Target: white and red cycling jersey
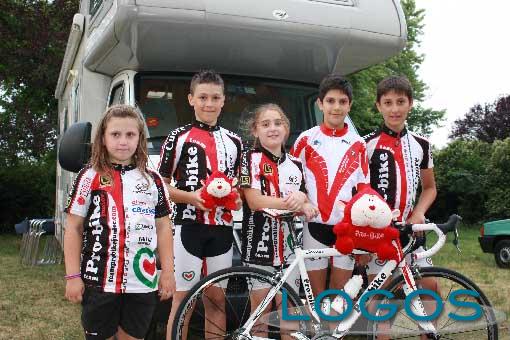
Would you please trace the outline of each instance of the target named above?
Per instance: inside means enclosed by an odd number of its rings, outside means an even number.
[[[263,147],[259,147],[244,152],[241,159],[241,188],[255,189],[265,196],[285,198],[294,192],[300,191],[306,193],[301,161],[294,157],[284,152],[279,158]],[[285,258],[292,252],[290,243],[291,239],[287,225],[288,220],[271,216],[263,211],[252,211],[246,201],[243,207],[242,243],[241,249],[243,262],[267,266],[278,266],[285,262]]]
[[[126,166],[114,165],[112,179],[100,175],[92,167],[86,167],[79,172],[69,196],[65,212],[84,217],[83,243],[81,265],[81,275],[85,285],[97,288],[105,292],[122,293],[145,293],[157,290],[157,275],[155,250],[157,243],[155,219],[171,214],[166,187],[158,173],[148,168],[145,176],[133,165]]]
[[[168,136],[162,147],[159,171],[163,177],[175,179],[175,188],[185,191],[192,192],[202,187],[202,183],[213,172],[217,170],[222,172],[227,176],[231,178],[237,177],[239,172],[242,143],[239,136],[219,126],[210,126],[200,122],[195,122],[173,130]],[[191,224],[195,223],[213,225],[232,225],[232,216],[231,211],[223,207],[217,207],[207,212],[199,210],[192,204],[176,203],[176,213],[174,217],[174,224]]]
[[[365,141],[345,123],[343,129],[330,129],[323,124],[303,132],[297,139],[291,151],[292,155],[301,159],[303,164],[308,196],[312,203],[318,207],[320,214],[311,221],[323,224],[334,225],[343,219],[344,205],[350,200],[360,184],[369,185],[369,172]]]
[[[405,128],[399,133],[393,131],[384,125],[382,128],[364,137],[367,144],[367,151],[369,160],[371,177],[371,186],[385,199],[392,209],[400,209],[399,221],[405,221],[411,214],[415,204],[418,187],[420,183],[421,176],[420,169],[426,169],[433,168],[433,162],[430,143],[424,138],[410,131]]]

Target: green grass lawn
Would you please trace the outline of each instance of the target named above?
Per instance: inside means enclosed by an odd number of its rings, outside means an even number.
[[[71,304],[64,299],[64,270],[63,265],[58,265],[31,267],[24,267],[19,264],[19,246],[21,238],[13,235],[0,235],[0,339],[83,339],[80,323],[80,306]],[[462,254],[458,254],[450,239],[433,261],[435,265],[449,268],[460,272],[474,281],[486,294],[495,308],[510,315],[510,270],[498,269],[492,255],[482,253],[477,240],[479,233],[478,229],[461,227],[460,233]],[[510,339],[508,328],[508,320],[504,322],[500,334],[500,339]]]
[[[26,267],[19,265],[19,245],[22,237],[10,235],[0,235],[0,339],[21,339],[25,340],[40,339],[83,339],[80,321],[80,306],[69,303],[64,297],[64,265]]]

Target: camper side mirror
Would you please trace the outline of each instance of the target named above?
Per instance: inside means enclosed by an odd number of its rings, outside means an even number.
[[[91,130],[92,126],[90,122],[80,122],[72,125],[66,130],[61,139],[58,152],[58,158],[60,166],[65,170],[77,173],[81,170],[88,161],[90,156],[90,150]]]

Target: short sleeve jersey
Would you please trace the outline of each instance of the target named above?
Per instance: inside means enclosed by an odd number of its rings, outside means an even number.
[[[312,220],[312,222],[330,225],[334,225],[343,219],[344,206],[358,189],[359,185],[369,185],[369,172],[365,141],[346,124],[342,129],[330,129],[323,124],[303,132],[297,139],[290,153],[300,159],[303,164],[308,196],[312,203],[318,207],[320,214]]]
[[[284,152],[280,158],[263,148],[256,148],[243,153],[241,161],[241,187],[259,190],[262,195],[285,198],[293,192],[300,191],[306,193],[303,171],[300,160]],[[243,209],[242,248],[242,258],[244,262],[252,263],[261,265],[278,266],[284,262],[284,242],[289,242],[284,237],[285,220],[273,217],[261,211],[252,211],[245,201]]]
[[[371,185],[388,203],[392,209],[400,209],[399,221],[404,221],[409,217],[415,204],[418,189],[421,177],[420,170],[433,168],[433,162],[430,143],[424,138],[404,128],[400,133],[397,133],[384,126],[382,128],[364,137],[367,144],[367,151],[369,159],[371,178]]]
[[[195,191],[202,187],[202,183],[214,171],[220,171],[230,178],[237,178],[239,170],[242,147],[241,139],[236,134],[218,126],[209,126],[200,122],[195,122],[171,131],[162,147],[159,168],[160,174],[164,177],[174,179],[176,189],[190,192]],[[176,209],[174,220],[175,224],[185,224],[196,223],[212,225],[232,225],[232,213],[223,207],[218,207],[206,212],[198,210],[193,205],[184,203],[176,203]]]
[[[92,167],[86,167],[79,172],[69,196],[65,212],[80,216],[85,218],[84,226],[81,271],[82,278],[86,286],[97,288],[105,292],[122,293],[143,293],[157,290],[157,277],[155,249],[157,245],[157,239],[155,219],[170,215],[170,209],[167,190],[160,176],[156,171],[148,169],[145,178],[135,166],[114,165],[113,179],[99,175]]]

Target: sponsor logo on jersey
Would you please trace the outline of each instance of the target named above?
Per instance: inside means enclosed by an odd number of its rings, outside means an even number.
[[[191,138],[189,138],[189,142],[195,144],[196,144],[203,148],[204,149],[206,148],[205,144],[195,139]]]
[[[85,204],[85,200],[83,196],[79,196],[77,200],[77,202],[79,205],[83,205]]]
[[[143,245],[150,246],[152,242],[152,237],[145,236],[141,236],[139,237],[138,238],[138,243],[139,245]]]
[[[294,175],[292,175],[288,177],[288,183],[286,184],[297,184],[299,179],[298,180],[298,176]]]
[[[154,225],[150,225],[139,223],[138,222],[135,226],[135,231],[148,230],[152,230],[154,229]]]
[[[134,193],[141,193],[149,195],[151,194],[146,192],[149,190],[149,183],[145,182],[144,183],[140,183],[136,184]]]
[[[141,248],[136,254],[134,258],[133,265],[134,272],[139,281],[149,288],[155,288],[157,284],[157,280],[156,259],[154,252],[149,248]]]
[[[136,200],[134,200],[130,203],[134,206],[143,206],[147,205],[147,202]]]
[[[241,185],[250,185],[250,176],[244,176],[244,175],[240,177],[241,181]]]
[[[273,174],[273,169],[271,165],[266,163],[263,166],[263,170],[264,174]]]
[[[312,143],[312,145],[317,146],[321,145],[321,141],[319,140],[314,140]]]
[[[257,242],[256,257],[263,258],[267,259],[270,258],[269,251],[269,247],[270,243],[269,242],[272,226],[271,224],[272,220],[269,216],[267,216],[263,219],[265,220],[262,229],[262,234],[260,240]]]
[[[387,261],[386,260],[382,260],[376,259],[375,262],[378,266],[382,266],[381,267],[385,265]]]
[[[193,271],[189,271],[185,272],[182,272],[182,276],[185,280],[189,282],[189,281],[193,280],[195,276],[195,272]]]
[[[153,208],[143,208],[139,206],[137,206],[132,208],[132,212],[148,216],[154,216],[156,212],[157,211]]]
[[[100,176],[99,180],[100,184],[100,188],[101,188],[113,185],[112,184],[112,180],[108,177]]]
[[[91,178],[88,177],[84,179],[79,194],[80,196],[87,197],[90,193],[91,185],[92,181]]]
[[[388,199],[387,191],[389,187],[389,154],[384,152],[379,154],[379,161],[378,163],[379,167],[377,170],[377,191],[383,195],[384,201]]]
[[[84,278],[92,281],[99,282],[98,271],[99,271],[98,262],[100,259],[99,253],[103,247],[100,238],[103,232],[103,227],[101,223],[101,217],[104,216],[100,197],[101,196],[97,195],[93,197],[92,201],[94,209],[89,219],[89,225],[91,229],[91,247],[92,253],[89,259],[85,262],[84,269]]]
[[[117,256],[119,245],[119,240],[118,236],[119,232],[118,227],[118,213],[117,208],[113,205],[111,216],[111,227],[109,256],[108,271],[108,282],[111,283],[115,282],[115,274],[116,268]]]

